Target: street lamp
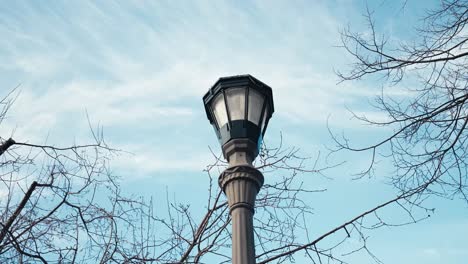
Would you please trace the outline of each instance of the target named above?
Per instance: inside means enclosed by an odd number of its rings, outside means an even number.
[[[263,184],[264,180],[262,173],[252,165],[253,160],[257,157],[268,123],[274,111],[272,89],[268,86],[250,75],[240,75],[220,78],[203,97],[207,117],[214,128],[222,148],[224,157],[228,160],[229,166],[219,177],[218,182],[228,199],[232,223],[232,264],[255,264],[255,250],[253,232],[253,219],[255,200],[256,196]]]

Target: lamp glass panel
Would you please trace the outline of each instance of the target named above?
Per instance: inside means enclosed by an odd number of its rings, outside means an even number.
[[[265,111],[263,117],[260,129],[263,131],[264,129],[265,123],[266,125],[266,121],[268,114],[268,103],[266,108],[265,106]]]
[[[249,90],[248,111],[248,120],[256,124],[257,125],[259,125],[260,121],[261,113],[263,107],[264,97],[261,93],[260,93],[255,90],[251,89]]]
[[[233,88],[226,90],[226,94],[231,121],[236,120],[244,120],[245,116],[245,88]]]
[[[219,128],[220,128],[225,125],[228,121],[228,120],[224,99],[223,93],[219,93],[213,101],[211,107],[212,105],[212,110],[214,114]]]

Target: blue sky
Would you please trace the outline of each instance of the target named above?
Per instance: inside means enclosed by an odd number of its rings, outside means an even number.
[[[380,84],[369,81],[338,84],[333,69],[344,69],[350,60],[343,50],[335,47],[339,44],[339,30],[348,25],[358,30],[365,30],[362,15],[365,9],[365,1],[337,0],[326,1],[124,1],[120,2],[52,1],[47,3],[35,1],[4,2],[0,8],[0,96],[19,85],[20,94],[0,130],[1,137],[13,134],[15,140],[62,145],[90,140],[86,111],[92,123],[102,125],[107,140],[112,146],[134,153],[121,155],[112,163],[114,172],[122,177],[122,183],[128,193],[137,193],[155,197],[164,197],[166,188],[182,202],[193,202],[192,208],[203,205],[208,178],[202,171],[213,159],[207,146],[219,152],[219,147],[214,133],[206,118],[201,98],[211,85],[221,76],[249,73],[273,87],[276,110],[266,135],[266,142],[277,143],[281,132],[287,145],[300,147],[304,155],[314,157],[330,143],[326,122],[336,131],[346,131],[359,145],[376,140],[389,132],[361,125],[351,118],[347,108],[377,119],[386,118],[383,114],[369,107],[368,103],[380,90]],[[372,232],[371,247],[384,263],[461,263],[468,258],[467,239],[468,221],[466,205],[459,202],[435,199],[430,203],[437,207],[436,213],[429,221],[402,228]],[[316,213],[314,233],[319,234],[394,195],[394,189],[381,183],[390,169],[383,161],[376,178],[359,181],[351,181],[350,171],[358,171],[368,160],[368,156],[343,153],[333,159],[350,161],[343,166],[327,173],[334,180],[306,179],[306,183],[330,190],[309,198]],[[410,1],[401,13],[401,3],[396,1],[369,1],[370,8],[376,10],[379,28],[397,41],[409,41],[413,37],[411,24],[436,1]],[[406,96],[402,90],[397,87],[390,91],[396,96]],[[357,263],[367,263],[367,259],[357,259]]]

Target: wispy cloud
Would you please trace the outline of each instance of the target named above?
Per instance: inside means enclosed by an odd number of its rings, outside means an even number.
[[[51,133],[50,142],[68,142],[70,128],[78,138],[89,131],[85,110],[89,113],[92,121],[103,125],[114,143],[123,145],[134,144],[132,134],[142,137],[164,137],[166,141],[157,141],[158,147],[168,148],[171,142],[189,140],[189,133],[170,134],[175,125],[183,131],[199,131],[201,126],[207,127],[200,98],[216,79],[225,75],[251,73],[272,86],[274,90],[277,113],[274,117],[285,122],[299,122],[324,125],[329,114],[339,124],[343,125],[350,116],[344,106],[369,95],[362,90],[337,85],[332,67],[342,62],[342,54],[335,48],[340,22],[334,11],[325,1],[312,4],[297,2],[197,2],[175,3],[171,1],[151,2],[100,3],[92,2],[66,2],[53,6],[17,3],[13,6],[1,8],[0,32],[7,36],[1,46],[4,52],[0,54],[1,70],[10,73],[8,78],[22,83],[22,93],[12,110],[12,117],[0,127],[2,134],[16,128],[16,136],[31,141],[40,140]],[[146,171],[175,167],[160,156],[147,153],[136,157],[131,166],[140,160],[151,159],[151,164]],[[192,161],[183,160],[189,164],[199,164],[196,158]],[[11,81],[0,83],[6,90]],[[199,165],[187,165],[186,168],[194,168]],[[344,1],[340,8],[350,4]]]

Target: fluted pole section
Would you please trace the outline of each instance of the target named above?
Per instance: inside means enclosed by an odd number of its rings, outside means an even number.
[[[251,166],[235,166],[227,169],[220,175],[219,184],[228,198],[232,223],[232,264],[255,264],[255,247],[254,240],[253,219],[255,200],[257,194],[263,184],[264,179],[262,173]]]

